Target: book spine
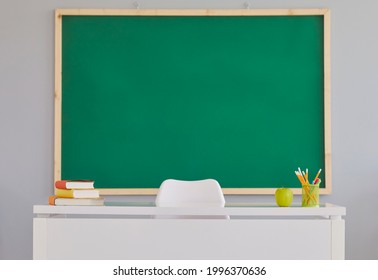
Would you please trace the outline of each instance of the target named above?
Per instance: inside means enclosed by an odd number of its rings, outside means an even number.
[[[55,199],[58,197],[54,195],[50,195],[52,196],[49,196],[48,201],[49,205],[55,205]]]
[[[61,181],[56,181],[55,183],[55,187],[59,189],[67,189],[67,181],[63,180],[59,180]]]
[[[57,197],[72,198],[74,197],[74,190],[61,189],[57,188],[55,190],[55,194]]]

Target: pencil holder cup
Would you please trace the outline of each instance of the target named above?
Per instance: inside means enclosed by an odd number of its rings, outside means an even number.
[[[319,207],[319,184],[315,185],[311,184],[305,184],[303,185],[302,186],[302,207]]]

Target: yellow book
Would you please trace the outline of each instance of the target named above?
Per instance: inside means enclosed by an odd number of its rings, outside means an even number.
[[[98,190],[92,189],[61,189],[55,188],[55,194],[57,197],[68,198],[98,198],[100,197],[99,192]]]

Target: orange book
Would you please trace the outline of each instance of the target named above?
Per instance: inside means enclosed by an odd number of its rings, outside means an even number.
[[[100,206],[104,205],[104,198],[100,197],[101,198],[82,198],[78,199],[72,198],[61,198],[57,196],[53,195],[50,195],[48,201],[49,201],[49,205],[58,206]]]
[[[48,201],[49,205],[55,205],[55,199],[58,197],[54,195],[50,195],[52,196],[49,196]]]
[[[59,180],[55,182],[55,187],[59,189],[93,189],[94,187],[94,181],[92,180]]]

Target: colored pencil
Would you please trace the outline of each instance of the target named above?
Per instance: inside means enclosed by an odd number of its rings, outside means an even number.
[[[313,183],[314,185],[316,180],[320,174],[322,169],[319,169],[319,170],[316,176],[313,181]]]

